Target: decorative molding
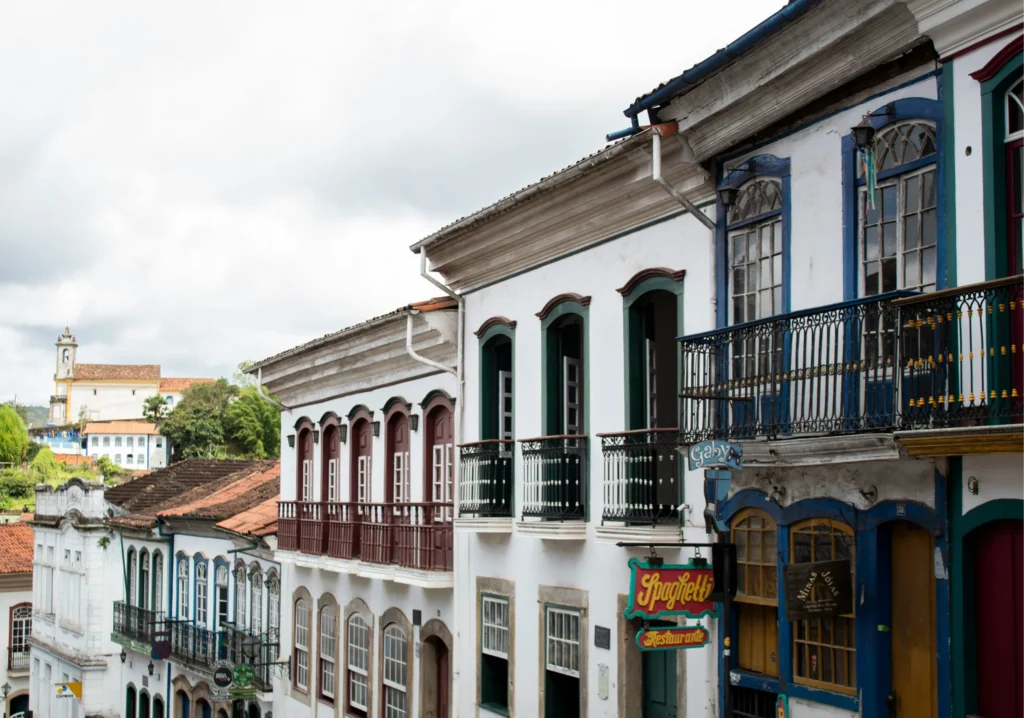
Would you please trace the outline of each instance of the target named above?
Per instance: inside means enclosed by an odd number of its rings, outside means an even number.
[[[313,429],[314,425],[313,421],[307,416],[301,416],[295,423],[293,426],[294,429],[299,430],[304,424],[308,426],[309,429]]]
[[[685,277],[686,273],[686,269],[675,271],[662,267],[645,269],[638,272],[629,279],[624,286],[616,290],[621,296],[627,296],[633,292],[639,284],[648,279],[655,278],[665,278],[677,282],[682,281]]]
[[[382,409],[382,411],[386,416],[396,404],[400,405],[405,408],[407,414],[412,408],[412,403],[399,396],[393,396],[387,400]]]
[[[449,589],[454,587],[453,571],[428,571],[397,566],[394,570],[392,578],[397,583],[429,589]]]
[[[889,460],[901,458],[900,450],[894,437],[888,434],[866,434],[860,435],[829,436],[762,441],[740,442],[743,447],[744,466],[808,466],[878,460]]]
[[[463,531],[479,533],[509,534],[512,532],[513,520],[510,517],[506,518],[456,518],[454,521],[454,529],[457,531]]]
[[[517,325],[517,321],[501,316],[496,316],[488,319],[474,332],[474,335],[481,338],[491,327],[499,325],[505,326],[514,331]]]
[[[1018,453],[1024,451],[1024,425],[1018,424],[910,431],[896,433],[896,439],[907,455],[913,457],[954,456],[1003,453]]]
[[[420,403],[421,408],[425,410],[427,409],[428,405],[439,398],[448,403],[450,408],[454,409],[456,399],[442,389],[433,389],[428,393]]]
[[[674,525],[650,526],[600,525],[595,527],[596,542],[614,544],[620,542],[638,542],[671,543],[680,541],[682,533],[678,524]]]
[[[319,423],[322,429],[327,423],[340,424],[340,419],[337,414],[332,411],[326,411],[320,419]]]
[[[988,63],[980,69],[970,74],[971,78],[979,82],[984,82],[991,79],[1009,62],[1017,55],[1024,52],[1024,36],[1018,36],[1012,40],[990,59]]]
[[[591,300],[591,296],[584,296],[574,293],[563,293],[554,297],[547,302],[541,311],[535,315],[542,320],[546,318],[557,305],[566,302],[575,302],[584,307],[589,306]]]
[[[516,534],[551,540],[586,540],[587,534],[587,525],[585,521],[564,521],[522,520],[516,522]]]
[[[373,418],[374,412],[368,409],[365,405],[359,404],[353,406],[347,415],[350,423],[353,421],[355,416],[361,412],[365,412],[371,420]]]

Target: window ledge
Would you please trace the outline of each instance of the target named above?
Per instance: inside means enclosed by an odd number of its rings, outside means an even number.
[[[550,540],[586,540],[587,524],[584,520],[565,521],[521,520],[516,523],[516,534]]]
[[[599,543],[638,542],[668,543],[681,541],[682,533],[679,524],[663,524],[655,526],[628,526],[620,524],[603,524],[595,527],[596,539]]]
[[[454,528],[458,531],[466,531],[478,533],[511,533],[513,526],[513,519],[509,517],[500,518],[496,517],[478,518],[480,517],[466,517],[454,519]]]
[[[494,715],[505,716],[509,715],[508,707],[497,704],[487,703],[481,703],[477,706],[482,710],[486,711]]]
[[[395,576],[395,566],[388,564],[376,564],[363,561],[359,561],[356,567],[356,575],[366,578],[388,580],[394,580]]]
[[[393,580],[398,583],[429,589],[449,589],[454,587],[453,571],[430,571],[401,567],[395,567],[393,575]]]

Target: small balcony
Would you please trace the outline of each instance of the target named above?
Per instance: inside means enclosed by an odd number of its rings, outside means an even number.
[[[253,667],[254,673],[253,685],[257,690],[265,693],[272,691],[272,664],[280,661],[280,650],[279,637],[275,634],[253,634],[229,625],[221,630],[219,635],[218,652],[218,660],[225,660],[235,665],[247,664]]]
[[[314,556],[338,560],[332,567],[340,571],[433,588],[451,587],[453,541],[452,528],[454,509],[451,503],[376,503],[279,502],[279,549],[299,552],[295,562],[302,564]]]
[[[511,527],[514,474],[515,441],[511,440],[487,440],[460,445],[459,517],[455,526],[483,532],[510,532]]]
[[[218,633],[187,621],[171,621],[166,623],[170,628],[171,653],[177,660],[192,666],[211,671],[219,659],[219,647],[220,639]]]
[[[8,671],[13,673],[16,672],[28,672],[30,668],[30,649],[27,643],[18,648],[9,647],[8,652]]]
[[[522,445],[524,494],[521,520],[518,525],[518,532],[548,538],[585,539],[586,499],[586,459],[588,440],[586,435],[558,435],[519,440]]]
[[[155,633],[161,630],[161,625],[165,619],[163,613],[129,605],[124,601],[114,601],[114,610],[113,631],[115,635],[150,647],[154,640]]]
[[[678,427],[642,429],[624,432],[598,434],[602,444],[603,469],[602,488],[604,506],[598,536],[610,540],[679,540],[679,518],[678,507],[681,502],[682,471],[681,456],[678,451],[679,433]]]
[[[683,338],[681,442],[687,445],[714,438],[735,441],[895,433],[904,448],[920,446],[919,456],[982,451],[966,437],[984,438],[988,450],[1021,450],[1020,422],[1024,414],[1024,308],[1024,275],[1009,278],[927,294],[897,292],[789,314]]]

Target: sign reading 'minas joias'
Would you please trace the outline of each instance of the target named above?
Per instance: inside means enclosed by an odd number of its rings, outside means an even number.
[[[711,567],[697,567],[691,564],[653,566],[632,557],[629,562],[631,573],[629,601],[625,615],[628,619],[637,618],[651,619],[672,615],[682,615],[692,618],[698,618],[707,615],[714,615],[714,604],[710,599],[714,586],[713,573]]]

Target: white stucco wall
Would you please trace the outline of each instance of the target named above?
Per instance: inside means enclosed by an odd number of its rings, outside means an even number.
[[[977,455],[964,456],[962,460],[962,509],[964,514],[989,501],[1000,499],[1024,499],[1024,466],[1021,453]],[[970,478],[977,479],[978,493],[974,494],[969,491]]]
[[[158,435],[136,434],[109,434],[93,433],[88,435],[88,447],[85,453],[91,457],[107,456],[113,462],[119,454],[122,460],[117,464],[126,469],[133,470],[154,469],[166,467],[166,438]],[[140,440],[143,448],[141,452],[144,459],[143,463],[139,463]],[[128,437],[132,438],[132,446],[128,448],[127,441]],[[127,458],[130,453],[133,458],[129,465]],[[109,445],[104,445],[104,439],[109,439]],[[121,442],[120,446],[115,445],[118,438]]]
[[[68,420],[78,421],[83,406],[87,407],[89,420],[137,419],[143,417],[143,404],[144,400],[158,393],[158,382],[127,382],[75,380],[71,387],[71,410]]]

